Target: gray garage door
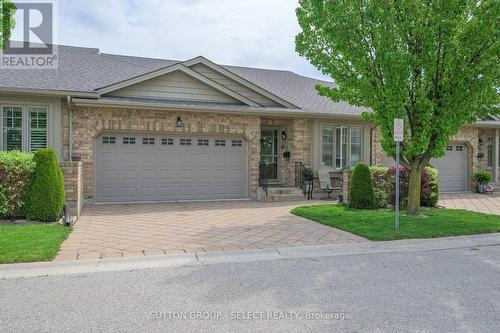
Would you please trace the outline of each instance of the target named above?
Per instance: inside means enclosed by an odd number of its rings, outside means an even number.
[[[464,144],[455,144],[447,146],[444,157],[437,159],[432,159],[430,163],[439,171],[439,186],[441,192],[455,192],[466,191],[467,177],[467,146]]]
[[[109,133],[98,136],[96,144],[96,202],[164,201],[243,198],[247,197],[247,142],[242,138],[227,137],[162,135],[152,134],[117,134]]]
[[[467,177],[467,146],[464,144],[455,144],[447,146],[444,157],[437,159],[432,159],[429,163],[439,171],[439,188],[440,192],[457,192],[466,191]],[[386,165],[391,166],[395,165],[394,158],[386,157]]]

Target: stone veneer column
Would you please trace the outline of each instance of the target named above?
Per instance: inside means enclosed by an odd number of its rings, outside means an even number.
[[[353,170],[349,168],[345,168],[344,170],[343,168],[343,176],[342,193],[344,197],[344,203],[348,204],[349,202],[349,188]]]
[[[84,204],[83,189],[84,188],[83,183],[84,178],[83,173],[83,162],[76,162],[64,161],[60,163],[60,164],[64,179],[64,185],[66,197],[66,201],[70,208],[71,214],[74,216],[79,217]]]

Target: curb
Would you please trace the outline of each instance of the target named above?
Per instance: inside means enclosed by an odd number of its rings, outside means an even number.
[[[0,279],[49,276],[103,272],[126,271],[170,267],[209,265],[227,263],[239,263],[276,260],[285,260],[317,257],[328,257],[353,255],[422,252],[490,246],[500,246],[500,233],[487,234],[427,239],[416,239],[376,242],[348,244],[314,245],[308,246],[226,252],[205,252],[138,257],[110,258],[86,260],[11,264],[0,265]]]

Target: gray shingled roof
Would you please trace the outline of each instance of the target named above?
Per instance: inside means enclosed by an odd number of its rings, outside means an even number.
[[[178,63],[183,61],[137,57],[100,53],[99,49],[67,46],[57,46],[59,64],[58,69],[49,70],[37,69],[0,69],[0,88],[36,89],[81,92],[93,92],[100,88]],[[318,83],[333,86],[333,83],[305,77],[289,71],[274,70],[223,65],[223,67],[237,75],[281,98],[307,111],[318,113],[324,113],[346,115],[360,115],[363,109],[352,106],[346,103],[334,103],[329,99],[318,95],[314,87]]]

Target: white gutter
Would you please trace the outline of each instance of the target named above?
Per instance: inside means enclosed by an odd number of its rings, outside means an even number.
[[[72,99],[70,95],[67,95],[67,101],[69,113],[68,120],[68,124],[69,134],[68,132],[69,139],[68,137],[69,142],[68,147],[69,145],[69,161],[72,161],[72,155],[73,157],[72,150],[73,152],[72,145],[72,109],[71,102],[72,104]]]
[[[93,98],[98,98],[99,94],[96,92],[92,92],[70,91],[52,90],[36,89],[24,88],[20,88],[0,87],[0,92],[12,93],[25,94],[34,94],[54,96],[65,96],[69,95],[82,97]]]
[[[285,109],[283,110],[275,108],[257,107],[240,107],[230,106],[190,105],[186,105],[162,103],[149,103],[128,101],[112,100],[114,101],[73,98],[73,104],[80,106],[100,106],[107,107],[130,108],[143,108],[160,110],[179,111],[204,112],[215,112],[241,114],[267,116],[289,116],[305,118],[309,118],[313,117],[318,118],[328,118],[335,117],[337,118],[362,119],[361,115],[354,115],[332,114],[321,112],[311,112],[300,109]]]
[[[476,122],[467,126],[470,126],[487,127],[500,127],[500,121],[478,121]]]

